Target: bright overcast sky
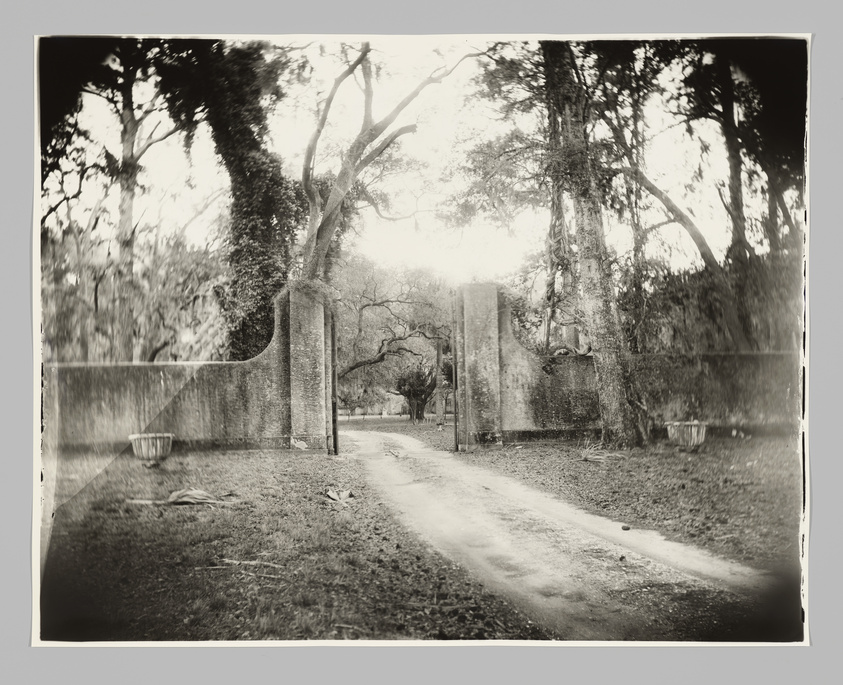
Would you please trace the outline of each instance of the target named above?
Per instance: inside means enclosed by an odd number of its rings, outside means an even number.
[[[518,268],[528,253],[539,249],[546,231],[547,218],[526,218],[506,231],[479,222],[459,230],[444,227],[433,214],[445,204],[453,187],[448,184],[448,170],[461,162],[460,153],[480,137],[504,130],[492,117],[487,103],[470,98],[473,87],[470,80],[478,71],[476,59],[468,59],[441,83],[431,85],[400,115],[393,128],[412,123],[418,126],[416,133],[400,137],[395,149],[420,163],[420,171],[389,180],[380,186],[390,196],[393,216],[405,216],[421,209],[414,217],[401,221],[382,221],[374,211],[364,211],[359,236],[351,240],[356,249],[379,263],[432,269],[454,283],[498,278]],[[371,40],[373,63],[381,66],[374,89],[374,118],[383,117],[413,88],[436,69],[454,65],[463,56],[481,50],[484,43],[476,39],[437,37],[378,37]],[[308,87],[301,90],[290,88],[290,97],[279,106],[271,137],[287,163],[289,173],[300,175],[303,152],[314,123],[314,108],[342,67],[335,59],[315,59],[316,67],[325,71]],[[339,168],[331,153],[350,141],[359,130],[362,116],[362,99],[359,85],[349,78],[339,92],[317,156],[317,173]],[[347,41],[358,46],[360,41]]]
[[[432,268],[453,283],[498,279],[519,268],[527,255],[541,249],[549,218],[548,212],[524,214],[507,231],[479,221],[460,230],[449,229],[437,222],[435,211],[442,207],[460,179],[451,173],[473,142],[504,131],[496,113],[485,100],[471,97],[478,62],[469,58],[441,83],[429,86],[397,120],[392,128],[417,123],[417,132],[400,138],[396,150],[419,162],[419,171],[385,180],[380,187],[392,200],[391,214],[402,216],[421,209],[414,219],[394,222],[381,220],[371,211],[364,211],[357,236],[350,243],[378,263]],[[227,189],[228,181],[216,158],[207,133],[200,134],[188,162],[176,136],[150,149],[143,159],[148,189],[136,204],[135,220],[172,231],[187,222],[213,192]],[[453,65],[460,57],[483,47],[485,41],[479,37],[376,37],[371,40],[375,77],[374,114],[377,119],[387,113],[407,92],[437,68]],[[303,153],[314,126],[316,108],[343,67],[335,54],[342,39],[331,38],[321,56],[319,38],[277,38],[277,43],[304,46],[315,70],[308,86],[292,85],[271,120],[271,144],[283,157],[287,174],[300,179]],[[715,252],[722,255],[729,237],[713,183],[706,183],[708,196],[699,195],[699,189],[683,187],[682,180],[692,178],[689,167],[699,163],[698,147],[690,151],[677,126],[651,140],[649,156],[652,179],[681,203],[690,191],[695,194],[691,210]],[[362,114],[360,86],[349,78],[340,89],[318,150],[316,173],[338,171],[337,155],[359,131]],[[674,265],[688,266],[700,260],[691,241],[677,226],[661,229],[662,248],[655,241],[653,251],[662,250]],[[111,117],[103,116],[102,102],[88,96],[87,124],[110,140],[109,149],[118,153],[119,135]],[[192,224],[187,235],[196,242],[206,242],[215,214],[213,207]],[[629,248],[628,228],[613,226],[607,214],[607,237],[621,251]],[[347,38],[351,60],[361,41]],[[708,163],[720,163],[724,155],[712,154]],[[115,218],[117,192],[110,195]]]

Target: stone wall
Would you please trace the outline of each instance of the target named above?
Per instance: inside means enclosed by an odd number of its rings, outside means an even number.
[[[306,444],[308,449],[324,453],[330,446],[330,415],[325,416],[331,398],[326,393],[326,366],[330,369],[330,349],[326,355],[325,331],[329,329],[320,299],[299,290],[280,294],[275,303],[275,331],[271,343],[258,357],[244,362],[120,364],[58,364],[45,367],[45,382],[51,387],[45,396],[57,396],[59,420],[56,439],[60,449],[89,448],[119,452],[128,447],[130,433],[173,432],[175,449],[188,447],[211,448],[289,448],[292,439]]]
[[[257,358],[237,363],[87,364],[53,364],[43,367],[40,550],[40,571],[43,576],[55,510],[106,469],[118,455],[131,452],[130,433],[174,433],[173,449],[208,449],[295,448],[303,453],[323,454],[332,449],[330,317],[326,316],[320,296],[297,290],[282,292],[275,300],[275,328],[271,343]],[[65,467],[72,474],[73,482],[60,476]],[[56,483],[64,481],[60,492]]]
[[[459,289],[455,309],[455,350],[458,378],[458,442],[461,450],[474,445],[548,438],[574,437],[596,431],[600,426],[593,357],[569,356],[542,358],[523,348],[513,335],[510,312],[495,284],[472,284]],[[630,362],[650,413],[659,429],[667,420],[704,420],[716,428],[796,430],[800,413],[801,391],[801,365],[798,353],[765,353],[761,354],[633,355]]]

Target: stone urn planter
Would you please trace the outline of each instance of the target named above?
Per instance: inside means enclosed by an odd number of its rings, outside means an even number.
[[[671,443],[682,449],[693,451],[697,450],[704,443],[706,432],[706,423],[698,421],[676,421],[665,423],[668,433],[668,438]]]
[[[134,455],[148,468],[156,467],[167,458],[172,448],[173,433],[150,433],[148,434],[133,434],[129,436],[130,441],[132,445]]]

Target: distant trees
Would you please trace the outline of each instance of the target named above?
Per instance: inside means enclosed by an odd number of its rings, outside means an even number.
[[[423,418],[424,407],[436,387],[436,345],[438,340],[447,340],[450,333],[449,309],[442,307],[450,301],[450,294],[439,281],[426,272],[378,267],[369,260],[353,253],[338,259],[333,274],[333,282],[340,296],[335,306],[338,337],[338,396],[346,407],[371,406],[383,402],[388,393],[403,395],[411,409],[411,417]]]
[[[135,247],[134,279],[130,293],[135,314],[134,329],[135,357],[141,361],[194,360],[218,360],[223,358],[225,338],[214,291],[224,280],[223,267],[216,252],[208,247],[189,244],[178,234],[160,235],[160,229],[144,226]],[[116,356],[114,331],[117,325],[115,310],[117,283],[108,253],[108,241],[90,220],[83,226],[73,221],[62,224],[61,232],[42,246],[42,323],[45,342],[44,357],[56,361],[87,361],[110,360]]]

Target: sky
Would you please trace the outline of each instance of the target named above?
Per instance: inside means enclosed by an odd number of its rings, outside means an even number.
[[[500,230],[482,220],[456,230],[437,221],[435,210],[443,209],[456,182],[454,170],[461,162],[461,152],[480,137],[504,131],[504,125],[488,115],[488,105],[470,96],[474,87],[470,81],[478,72],[477,59],[466,59],[442,82],[428,86],[393,125],[417,124],[417,132],[401,137],[394,148],[417,162],[420,169],[382,184],[392,203],[390,216],[406,216],[419,210],[413,217],[400,221],[384,221],[373,210],[364,210],[359,234],[350,240],[354,248],[378,263],[434,270],[454,285],[471,281],[495,280],[517,269],[527,255],[541,245],[549,217],[525,217],[509,230]],[[373,113],[376,120],[389,112],[408,92],[438,68],[454,66],[463,56],[480,51],[484,43],[474,38],[412,37],[377,37],[371,40],[373,62],[382,66],[376,78]],[[288,173],[300,176],[305,144],[314,126],[316,103],[325,96],[330,83],[343,67],[334,59],[318,59],[318,54],[312,57],[323,77],[302,90],[292,88],[276,112],[270,136],[286,161]],[[334,151],[350,142],[359,129],[362,115],[362,95],[358,85],[349,78],[339,91],[317,154],[317,172],[339,168]],[[356,47],[360,41],[348,41]]]
[[[379,186],[391,200],[390,214],[401,216],[420,210],[414,217],[401,221],[383,221],[372,210],[365,210],[348,245],[382,265],[430,268],[455,286],[461,282],[499,280],[518,269],[529,255],[542,249],[549,220],[549,210],[524,212],[505,230],[481,218],[457,230],[441,223],[435,215],[462,182],[458,169],[466,151],[477,141],[502,133],[507,125],[489,103],[475,96],[472,79],[479,72],[478,59],[466,59],[443,82],[429,86],[399,117],[393,127],[416,123],[417,132],[400,138],[395,150],[416,162],[415,170],[387,179]],[[226,202],[227,177],[217,161],[209,135],[201,129],[188,159],[177,136],[150,148],[143,160],[147,188],[136,201],[135,220],[171,233],[193,219],[185,235],[196,243],[208,243],[214,219]],[[691,212],[717,255],[722,257],[728,242],[727,221],[713,182],[694,187],[685,184],[699,160],[699,147],[689,146],[682,129],[652,109],[653,129],[647,159],[652,179]],[[483,48],[484,40],[476,37],[377,36],[371,40],[375,77],[374,118],[382,116],[419,82],[438,68],[453,66],[462,56]],[[270,119],[270,145],[283,157],[286,173],[300,179],[304,151],[316,120],[316,109],[344,65],[337,57],[338,38],[322,43],[315,39],[286,37],[277,39],[306,53],[315,71],[308,84],[287,84],[286,95]],[[362,116],[362,93],[358,83],[348,78],[339,91],[317,151],[316,174],[339,170],[339,154],[359,130]],[[650,248],[651,256],[662,256],[677,268],[699,265],[699,256],[689,237],[677,225],[660,229]],[[87,95],[83,120],[116,155],[120,138],[116,123],[99,99]],[[605,218],[608,241],[620,254],[631,248],[630,231],[607,214]],[[726,178],[725,156],[716,152],[708,156],[715,177]],[[220,195],[198,219],[193,217],[213,192]],[[117,190],[113,190],[106,203],[116,221]],[[348,54],[352,59],[361,41],[348,39]],[[702,133],[717,145],[717,134],[714,130]]]

